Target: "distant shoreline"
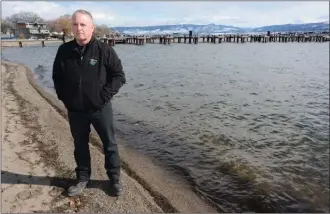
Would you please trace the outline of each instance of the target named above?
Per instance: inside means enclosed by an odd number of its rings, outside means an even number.
[[[44,45],[49,44],[63,43],[62,40],[35,40],[21,39],[15,40],[17,39],[12,39],[10,40],[1,40],[1,47],[19,47],[19,42],[22,42],[22,46],[29,46],[42,45],[42,41],[44,41]]]

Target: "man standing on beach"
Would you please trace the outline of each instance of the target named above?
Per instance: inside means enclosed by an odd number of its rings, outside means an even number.
[[[112,107],[111,102],[112,98],[126,82],[125,76],[121,62],[113,48],[96,39],[94,35],[94,28],[93,17],[88,11],[82,10],[76,10],[72,16],[72,29],[74,36],[74,40],[63,44],[58,49],[53,66],[53,79],[55,89],[58,99],[62,101],[68,111],[69,124],[74,141],[74,156],[77,166],[75,170],[76,172],[77,183],[68,189],[68,195],[73,196],[81,194],[90,180],[91,172],[91,162],[89,146],[90,125],[93,125],[103,144],[105,160],[105,168],[110,181],[109,189],[110,187],[118,197],[121,193],[123,188],[120,182],[120,159],[114,132]]]

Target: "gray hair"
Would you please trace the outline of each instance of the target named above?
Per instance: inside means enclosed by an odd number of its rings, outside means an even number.
[[[72,18],[73,17],[78,13],[87,15],[91,18],[92,22],[94,22],[93,15],[92,17],[91,13],[85,10],[81,9],[77,10],[72,14]]]

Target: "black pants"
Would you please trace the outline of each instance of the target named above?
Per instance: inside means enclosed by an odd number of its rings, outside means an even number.
[[[91,161],[89,147],[89,138],[91,130],[90,126],[93,125],[101,140],[103,144],[105,163],[105,167],[107,174],[110,179],[119,179],[120,173],[120,159],[114,133],[114,129],[112,107],[111,102],[109,102],[100,110],[96,112],[90,113],[72,112],[68,112],[69,122],[71,131],[74,141],[74,156],[77,166],[75,170],[76,172],[77,179],[81,181],[86,181],[90,179],[91,173]]]

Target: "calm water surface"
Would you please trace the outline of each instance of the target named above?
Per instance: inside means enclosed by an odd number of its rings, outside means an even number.
[[[192,185],[227,212],[329,212],[329,43],[245,44],[227,44],[200,44],[196,45],[180,44],[165,45],[149,44],[144,46],[118,45],[114,47],[122,60],[127,77],[127,83],[113,101],[118,132],[132,147],[141,152],[158,159],[178,173],[182,173]],[[57,46],[11,48],[3,51],[3,58],[26,64],[33,70],[42,86],[52,92],[51,70]]]

